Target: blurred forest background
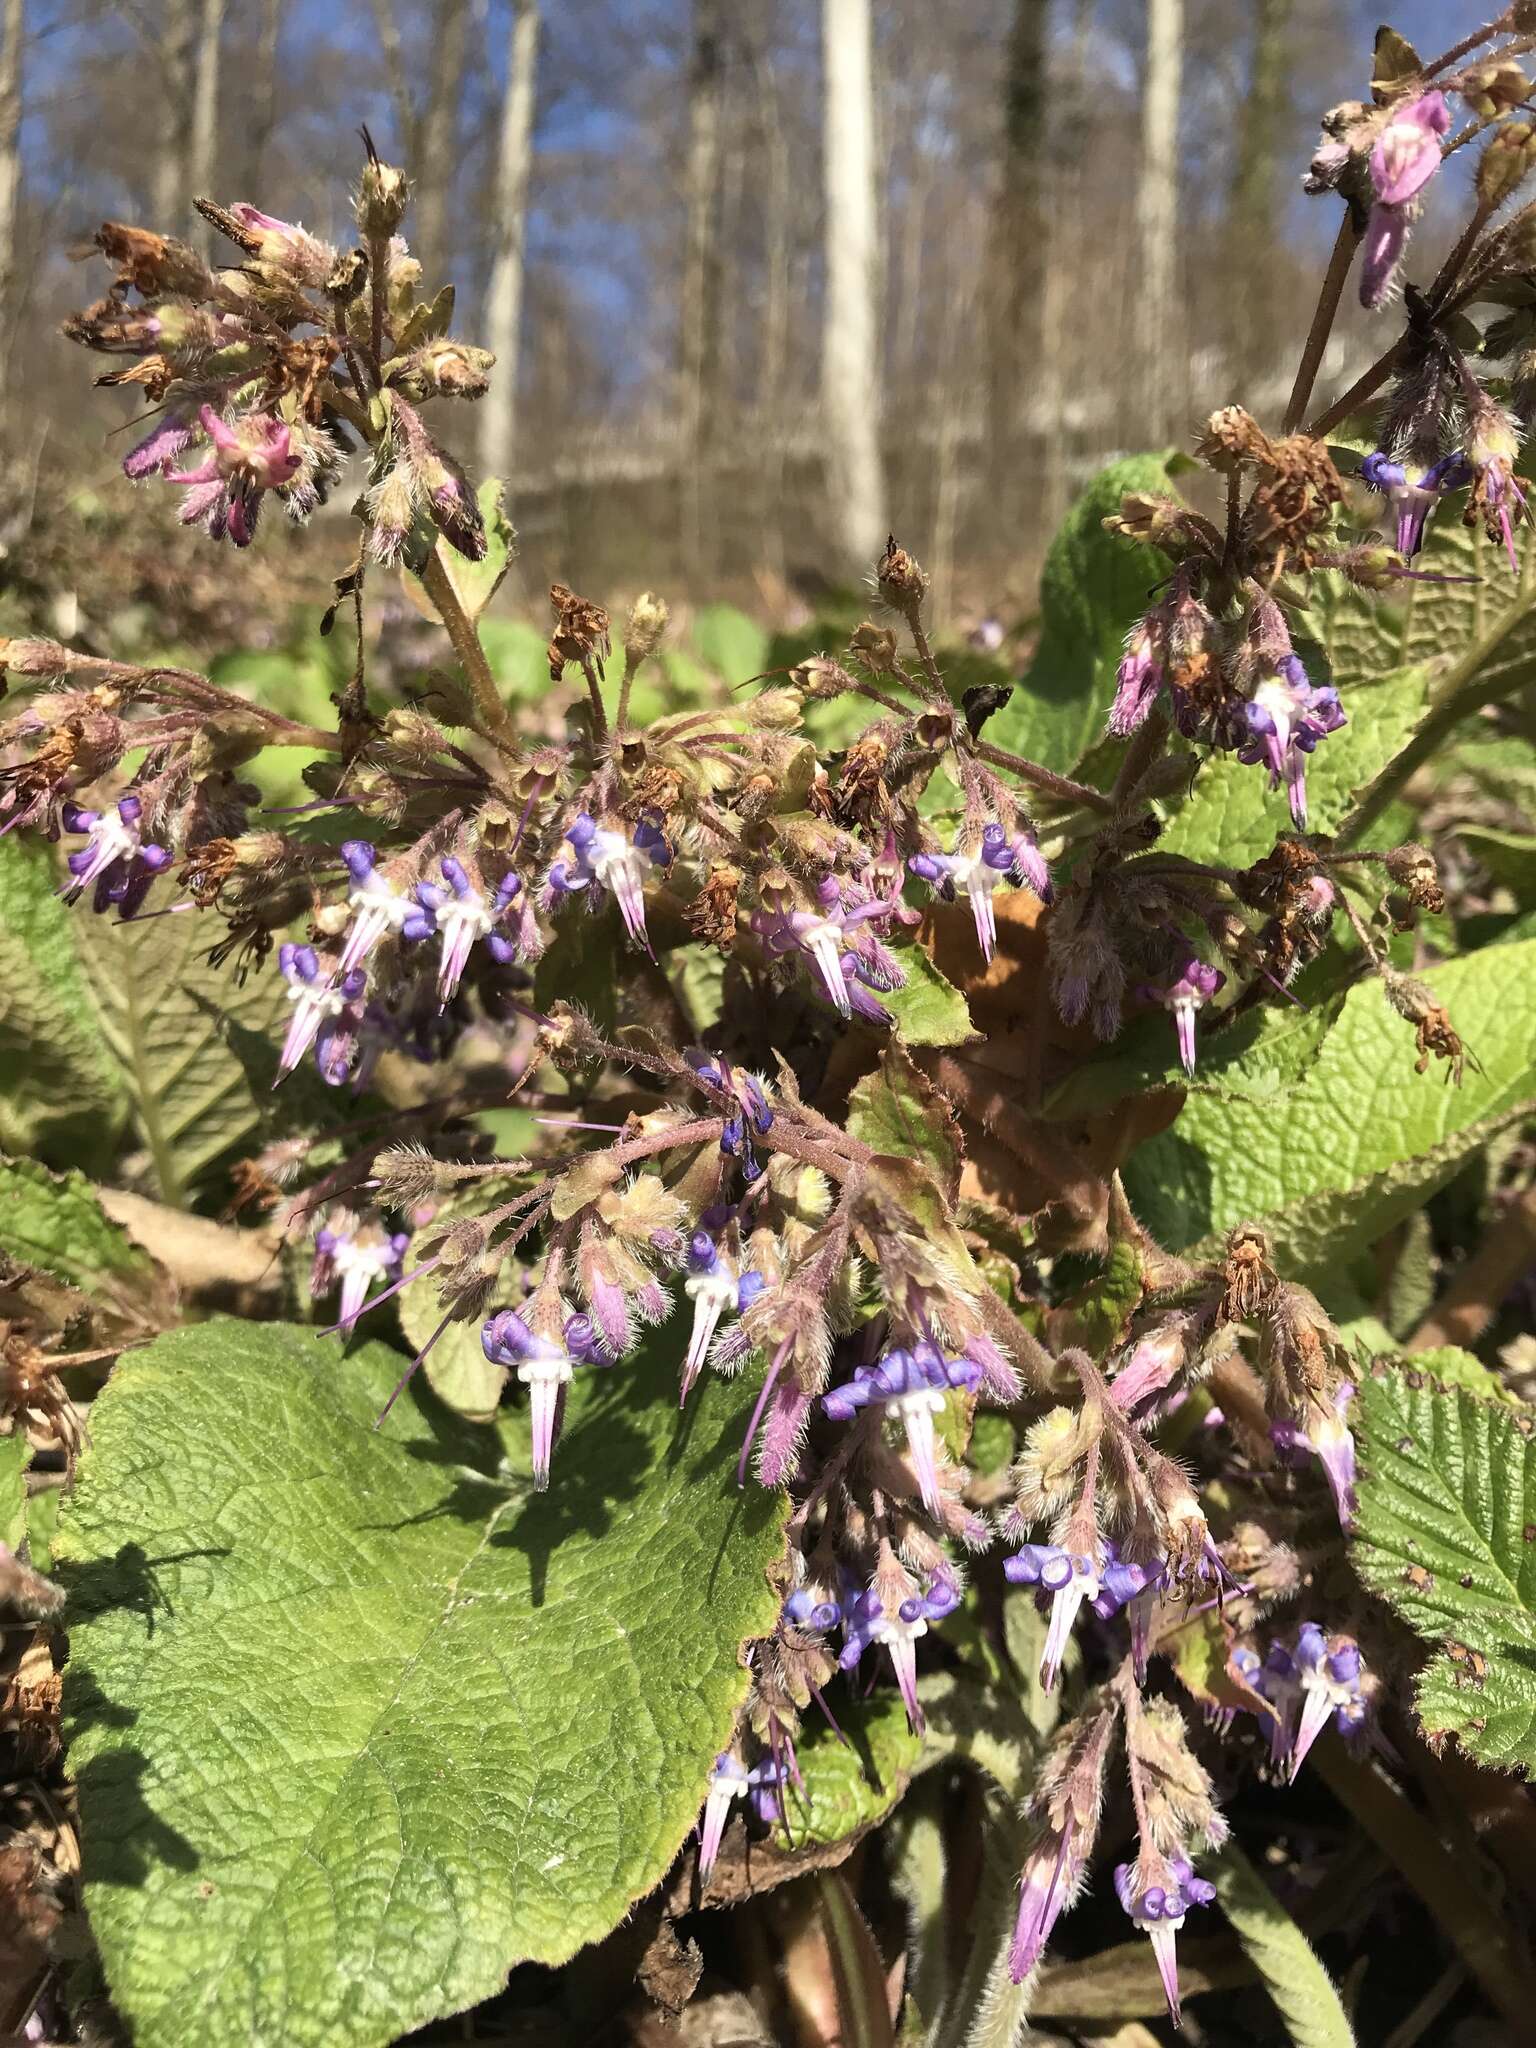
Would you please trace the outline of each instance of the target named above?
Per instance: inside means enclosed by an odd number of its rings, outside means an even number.
[[[719,594],[787,624],[855,577],[893,527],[933,570],[938,618],[953,631],[1029,608],[1044,542],[1077,483],[1117,451],[1184,435],[1203,409],[1237,396],[1269,422],[1280,414],[1338,210],[1299,191],[1323,107],[1366,91],[1375,7],[1356,0],[221,0],[0,0],[0,623],[92,637],[96,621],[147,607],[184,643],[227,630],[228,564],[174,527],[173,493],[131,489],[116,476],[132,406],[87,389],[95,364],[58,338],[60,317],[101,289],[101,267],[80,264],[98,219],[117,216],[210,242],[190,195],[247,200],[341,240],[363,123],[416,180],[410,237],[428,270],[458,285],[457,333],[498,350],[497,392],[458,419],[460,451],[477,471],[505,476],[522,552],[510,599],[536,603],[553,575],[609,601],[646,584],[698,598]],[[1395,25],[1435,50],[1481,18],[1462,0],[1408,0]],[[346,556],[345,490],[304,560],[316,584]],[[1340,328],[1321,389],[1366,355],[1359,319]],[[273,527],[249,598],[294,567]]]

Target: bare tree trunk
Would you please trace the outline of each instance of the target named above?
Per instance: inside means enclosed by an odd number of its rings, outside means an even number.
[[[479,460],[483,474],[510,482],[514,469],[517,383],[520,349],[527,205],[532,159],[540,14],[537,0],[512,0],[512,29],[509,44],[507,85],[502,105],[493,204],[495,244],[487,298],[487,337],[498,366],[480,410]]]
[[[1267,288],[1269,273],[1257,254],[1273,246],[1279,221],[1282,187],[1282,158],[1290,99],[1289,35],[1294,0],[1256,0],[1253,50],[1248,89],[1239,123],[1237,164],[1232,190],[1228,227],[1230,251],[1244,288],[1233,295],[1231,336],[1235,390],[1243,392],[1271,365],[1277,320],[1276,294]]]
[[[986,313],[987,413],[1000,520],[1011,527],[1017,505],[1034,497],[1027,414],[1044,353],[1045,254],[1049,220],[1046,198],[1047,59],[1050,0],[1016,0],[1004,63],[1000,181],[990,234],[988,294]]]
[[[1143,431],[1150,439],[1163,439],[1182,422],[1187,400],[1187,366],[1184,355],[1178,273],[1179,247],[1179,117],[1182,79],[1183,0],[1146,0],[1147,21],[1140,170],[1136,200],[1136,229],[1142,281],[1134,322],[1142,337]]]
[[[0,371],[7,365],[14,328],[20,266],[19,238],[21,171],[19,142],[21,121],[23,46],[25,31],[25,0],[5,0],[0,21]],[[2,403],[9,386],[9,378],[0,380],[0,408],[9,411]]]
[[[462,89],[470,11],[462,0],[439,0],[434,12],[427,78],[427,96],[417,127],[417,162],[414,168],[416,195],[414,250],[431,272],[447,269],[452,253],[449,222],[456,164],[457,120]],[[428,285],[441,280],[428,275]]]
[[[682,471],[680,496],[684,561],[695,578],[703,571],[707,466],[713,457],[714,417],[720,338],[721,265],[719,239],[719,176],[723,63],[718,0],[695,0],[689,87],[689,132],[685,184],[687,212],[681,326],[682,414]]]
[[[373,11],[398,133],[398,157],[409,174],[417,169],[417,115],[410,90],[403,47],[391,0],[373,0]]]
[[[880,551],[886,526],[883,472],[879,435],[880,393],[877,308],[878,260],[876,220],[870,0],[823,0],[825,239],[826,278],[822,362],[822,410],[826,439],[830,522],[840,570],[847,575],[865,575]]]
[[[190,207],[186,184],[192,89],[191,76],[195,18],[194,0],[168,0],[165,11],[164,56],[165,101],[160,112],[159,133],[152,188],[153,226],[163,231],[177,232],[186,228]]]
[[[275,128],[277,55],[282,23],[283,0],[263,0],[247,98],[249,113],[247,128],[248,177],[251,196],[259,205],[267,152]]]
[[[225,0],[201,0],[193,84],[188,159],[189,197],[214,197],[219,112],[220,52]],[[206,254],[210,248],[211,228],[200,219],[190,238]]]
[[[751,53],[753,85],[758,112],[763,161],[762,192],[764,260],[764,289],[757,397],[760,437],[758,468],[768,509],[761,551],[762,564],[781,583],[784,573],[784,443],[787,417],[791,264],[790,181],[789,153],[777,83],[759,45]]]

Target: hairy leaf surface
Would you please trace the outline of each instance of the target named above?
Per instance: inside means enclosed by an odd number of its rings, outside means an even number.
[[[709,1377],[681,1418],[674,1404],[676,1331],[624,1368],[580,1378],[547,1495],[533,1494],[517,1417],[485,1431],[409,1394],[374,1428],[402,1358],[374,1343],[347,1355],[305,1329],[219,1322],[173,1335],[128,1358],[94,1408],[91,1443],[57,1540],[72,1606],[67,1708],[83,1820],[86,1902],[113,1994],[140,2048],[299,2048],[381,2043],[493,1993],[518,1959],[558,1963],[608,1931],[665,1870],[697,1816],[710,1767],[747,1692],[740,1643],[772,1626],[779,1601],[766,1575],[782,1544],[779,1497],[735,1486],[734,1464],[753,1389]]]
[[[93,917],[88,909],[73,910],[57,897],[59,873],[51,846],[11,835],[0,841],[0,1148],[19,1154],[40,1151],[50,1158],[83,1162],[105,1158],[127,1115],[127,1098],[121,1075],[103,1040],[90,1004],[75,947],[76,925]]]
[[[1356,1403],[1361,1469],[1355,1560],[1363,1578],[1436,1650],[1417,1682],[1417,1706],[1428,1735],[1455,1734],[1472,1755],[1485,1764],[1536,1773],[1536,1433],[1531,1412],[1483,1402],[1463,1388],[1440,1389],[1417,1375],[1386,1368],[1363,1383]]]
[[[121,1069],[139,1135],[149,1154],[154,1191],[165,1201],[179,1205],[200,1176],[251,1137],[263,1119],[288,1005],[283,978],[270,967],[252,969],[243,985],[207,959],[210,936],[205,920],[190,914],[118,922],[102,917],[81,921],[80,953],[105,1038]]]
[[[1341,1264],[1444,1185],[1474,1148],[1524,1113],[1536,1096],[1536,942],[1495,946],[1427,971],[1423,979],[1447,1009],[1479,1067],[1468,1062],[1462,1087],[1449,1086],[1443,1065],[1417,1074],[1412,1027],[1390,1008],[1374,978],[1353,987],[1306,1080],[1304,1114],[1281,1115],[1263,1098],[1191,1096],[1175,1126],[1137,1148],[1124,1173],[1134,1208],[1160,1240],[1176,1250],[1206,1244],[1240,1221],[1263,1222],[1284,1265],[1308,1271]]]
[[[1059,771],[1069,770],[1104,728],[1114,694],[1114,678],[1130,628],[1147,609],[1168,566],[1162,553],[1106,532],[1102,521],[1119,510],[1123,496],[1131,492],[1171,493],[1166,456],[1145,453],[1122,460],[1097,473],[1067,515],[1047,554],[1041,580],[1041,635],[1033,660],[1010,702],[987,723],[985,738]]]

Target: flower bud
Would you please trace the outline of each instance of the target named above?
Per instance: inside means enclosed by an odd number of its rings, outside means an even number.
[[[1532,88],[1517,64],[1506,59],[1474,67],[1462,75],[1460,93],[1467,107],[1484,118],[1491,118],[1511,111],[1529,97]]]
[[[1479,206],[1490,210],[1502,203],[1525,176],[1536,160],[1536,130],[1529,121],[1507,122],[1494,133],[1483,153],[1476,175],[1476,188]]]
[[[492,351],[446,339],[429,342],[398,363],[390,372],[389,382],[417,402],[435,396],[478,399],[489,389],[489,372],[496,360]]]
[[[881,598],[904,614],[910,614],[920,607],[928,588],[928,577],[916,560],[890,536],[885,550],[876,567],[876,577]]]
[[[384,163],[371,152],[361,177],[355,200],[354,214],[360,231],[371,240],[386,239],[394,234],[404,216],[409,194],[409,182],[404,172]]]
[[[669,625],[670,613],[666,601],[654,593],[646,592],[638,596],[631,608],[626,623],[623,639],[627,662],[631,668],[636,668],[654,653]]]

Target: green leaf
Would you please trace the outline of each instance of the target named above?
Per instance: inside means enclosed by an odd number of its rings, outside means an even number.
[[[1041,581],[1042,630],[1033,661],[1010,702],[987,723],[986,738],[1054,769],[1067,772],[1102,731],[1113,700],[1115,675],[1130,628],[1145,613],[1168,566],[1162,553],[1105,531],[1103,519],[1119,511],[1122,497],[1131,492],[1170,494],[1167,455],[1146,454],[1126,458],[1097,473],[1071,510],[1048,550]]]
[[[1354,807],[1355,798],[1407,743],[1427,707],[1430,683],[1425,668],[1415,666],[1352,681],[1342,692],[1348,723],[1321,743],[1307,761],[1308,831],[1334,834]],[[1234,755],[1212,754],[1200,768],[1191,795],[1175,800],[1158,850],[1220,865],[1243,868],[1268,852],[1279,834],[1292,830],[1285,788],[1271,792],[1263,766],[1240,763]]]
[[[88,909],[73,911],[57,897],[58,872],[50,846],[12,836],[0,840],[0,1148],[17,1153],[39,1152],[54,1160],[104,1164],[126,1119],[127,1101],[122,1079],[97,1027],[75,949],[76,922],[92,917]]]
[[[1423,979],[1445,1005],[1480,1069],[1468,1064],[1463,1087],[1448,1085],[1443,1071],[1415,1073],[1413,1029],[1389,1007],[1377,980],[1350,989],[1337,1023],[1323,1042],[1306,1085],[1304,1114],[1277,1116],[1272,1101],[1191,1097],[1173,1127],[1138,1147],[1126,1164],[1125,1179],[1134,1209],[1161,1242],[1174,1249],[1206,1248],[1237,1222],[1257,1221],[1269,1232],[1282,1266],[1313,1272],[1343,1264],[1443,1186],[1474,1149],[1526,1112],[1536,1095],[1536,942],[1491,947],[1428,971]]]
[[[915,944],[896,948],[894,953],[907,977],[905,987],[880,994],[879,999],[893,1016],[899,1036],[910,1046],[951,1046],[972,1041],[977,1035],[964,997],[933,964],[923,949]]]
[[[847,1742],[842,1742],[813,1707],[796,1751],[805,1789],[804,1801],[791,1797],[788,1808],[789,1833],[794,1849],[836,1843],[883,1820],[900,1800],[922,1756],[922,1742],[908,1727],[905,1710],[897,1693],[883,1691],[835,1711]]]
[[[1361,1467],[1355,1561],[1362,1577],[1436,1650],[1417,1682],[1417,1708],[1430,1737],[1453,1733],[1482,1764],[1536,1773],[1536,1423],[1530,1413],[1484,1403],[1462,1388],[1441,1391],[1417,1375],[1380,1367],[1360,1386],[1355,1415]]]
[[[480,561],[471,561],[443,540],[438,547],[439,558],[466,614],[472,622],[487,608],[504,578],[514,554],[516,534],[502,506],[503,483],[494,479],[485,479],[476,495],[486,534],[486,553]]]
[[[733,685],[747,681],[765,672],[769,660],[770,636],[763,626],[740,610],[722,603],[703,607],[693,620],[692,641],[702,661]]]
[[[0,1159],[0,1244],[12,1259],[34,1266],[95,1297],[124,1302],[148,1289],[156,1275],[155,1261],[106,1215],[89,1180],[74,1170],[56,1176],[36,1162]]]
[[[374,1427],[402,1359],[376,1343],[345,1355],[301,1328],[219,1321],[167,1337],[124,1361],[93,1408],[91,1440],[58,1532],[57,1563],[72,1603],[65,1708],[83,1821],[85,1902],[113,1998],[140,2048],[368,2048],[497,1993],[518,1960],[558,1964],[609,1931],[666,1870],[696,1819],[711,1766],[747,1694],[742,1641],[772,1629],[780,1600],[767,1575],[782,1551],[781,1497],[735,1484],[734,1468],[753,1388],[710,1375],[683,1416],[676,1410],[676,1330],[612,1373],[582,1375],[573,1390],[551,1492],[533,1493],[518,1419],[476,1430],[413,1389]]]
[[[1220,1905],[1279,2011],[1293,2048],[1355,2048],[1355,2037],[1335,1986],[1298,1926],[1238,1847],[1230,1840],[1219,1854],[1203,1863],[1202,1872],[1215,1886]]]
[[[1441,1346],[1413,1352],[1403,1363],[1409,1373],[1425,1373],[1446,1386],[1459,1387],[1483,1399],[1501,1401],[1508,1405],[1519,1406],[1518,1400],[1493,1371],[1471,1352],[1456,1346]]]
[[[495,1417],[507,1376],[504,1368],[486,1358],[479,1336],[486,1316],[493,1311],[488,1303],[485,1313],[467,1322],[451,1322],[428,1352],[421,1369],[434,1393],[450,1408],[471,1422],[486,1423]],[[420,1351],[438,1329],[445,1313],[429,1280],[405,1288],[398,1298],[401,1328],[414,1354]]]
[[[911,1059],[899,1040],[892,1040],[883,1051],[880,1067],[857,1083],[850,1096],[847,1126],[849,1134],[879,1153],[918,1158],[932,1170],[939,1182],[953,1193],[960,1166],[954,1112]]]
[[[27,1495],[25,1474],[32,1457],[32,1448],[23,1433],[18,1431],[0,1438],[0,1542],[14,1552],[19,1550],[27,1535]]]
[[[210,937],[206,919],[190,914],[120,922],[99,916],[82,921],[79,934],[81,955],[105,1038],[120,1066],[139,1136],[149,1153],[154,1190],[168,1203],[181,1205],[199,1176],[252,1137],[270,1111],[268,1096],[288,1007],[282,978],[272,970],[253,969],[242,986],[206,958]]]

